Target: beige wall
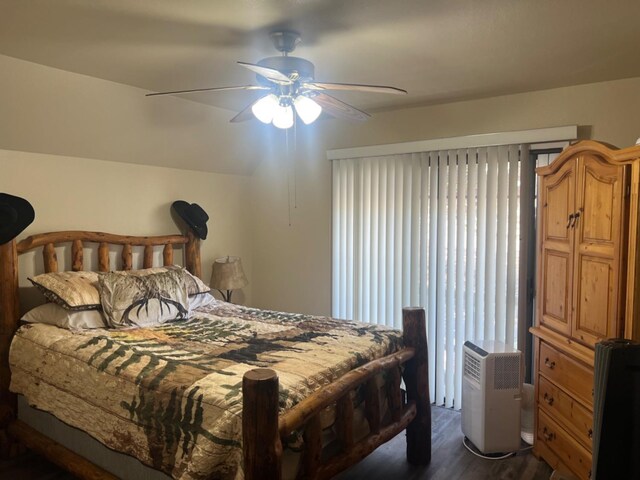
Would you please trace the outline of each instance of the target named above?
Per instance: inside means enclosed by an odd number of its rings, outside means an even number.
[[[378,113],[366,123],[354,124],[339,120],[324,120],[298,131],[295,153],[291,145],[288,151],[282,138],[277,138],[278,148],[268,150],[269,156],[254,175],[253,237],[260,240],[254,247],[253,302],[257,307],[322,314],[329,314],[331,310],[331,167],[325,156],[327,149],[400,142],[466,135],[577,124],[585,137],[609,142],[622,147],[632,145],[640,135],[640,78],[630,79],[464,102]],[[292,226],[287,223],[287,170],[284,160],[291,156],[296,156],[297,207],[294,212]]]
[[[0,150],[0,191],[24,197],[30,201],[36,212],[36,220],[19,238],[35,233],[57,230],[90,230],[135,235],[160,235],[179,232],[170,215],[170,204],[177,199],[186,199],[203,207],[210,217],[208,238],[202,244],[203,278],[208,283],[214,258],[229,254],[241,256],[248,277],[251,278],[252,260],[248,204],[246,200],[249,178],[243,177],[138,165],[62,156]],[[251,301],[251,284],[235,295],[243,303]]]
[[[255,145],[246,141],[247,125],[229,124],[233,112],[172,96],[158,97],[145,97],[145,90],[0,55],[0,148],[87,158],[235,174],[251,174],[256,162]]]
[[[94,230],[135,235],[178,233],[168,208],[174,200],[181,199],[201,205],[210,216],[208,239],[202,243],[203,277],[208,284],[213,258],[229,254],[241,256],[247,275],[251,281],[252,253],[249,205],[250,181],[246,175],[223,174],[227,172],[246,173],[252,167],[256,155],[249,152],[253,147],[242,139],[239,130],[230,128],[228,120],[233,113],[209,106],[170,97],[157,101],[145,98],[143,90],[11,58],[0,55],[0,191],[26,197],[36,209],[36,220],[22,235],[63,229]],[[252,284],[234,296],[239,300],[248,303],[251,299]],[[165,167],[179,164],[179,169]]]

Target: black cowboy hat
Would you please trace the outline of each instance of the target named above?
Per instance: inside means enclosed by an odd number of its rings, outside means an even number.
[[[35,213],[33,208],[29,202],[23,198],[4,193],[0,193],[0,244],[3,244],[13,239],[32,223],[35,217]]]
[[[177,213],[179,217],[183,219],[199,238],[203,240],[207,238],[208,231],[206,223],[208,221],[209,217],[205,211],[196,203],[190,204],[188,202],[181,200],[173,201],[172,209]]]

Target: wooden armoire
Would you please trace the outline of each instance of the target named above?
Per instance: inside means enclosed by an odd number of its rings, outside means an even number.
[[[537,280],[535,324],[531,331],[534,336],[535,359],[534,374],[536,404],[534,453],[558,470],[568,472],[581,479],[588,479],[591,474],[592,449],[594,345],[602,339],[620,337],[639,339],[638,307],[640,302],[638,220],[639,208],[640,146],[620,150],[595,141],[581,141],[567,148],[549,165],[538,169]]]

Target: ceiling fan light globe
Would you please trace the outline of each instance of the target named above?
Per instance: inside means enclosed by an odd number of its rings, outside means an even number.
[[[256,102],[251,108],[254,115],[257,119],[266,124],[271,123],[274,117],[277,108],[279,108],[279,103],[278,98],[275,94],[270,94],[263,97]]]
[[[278,128],[283,129],[287,129],[293,126],[294,121],[294,117],[293,110],[291,106],[278,106],[273,117],[273,125]]]
[[[316,102],[312,99],[306,96],[302,95],[298,95],[294,101],[295,108],[298,115],[306,125],[313,123],[320,115],[322,111],[322,107]]]

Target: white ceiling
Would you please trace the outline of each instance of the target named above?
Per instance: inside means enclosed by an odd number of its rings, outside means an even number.
[[[294,54],[314,62],[317,81],[394,85],[408,90],[408,96],[350,93],[336,95],[361,109],[374,110],[477,98],[607,80],[640,76],[639,39],[640,0],[215,0],[0,0],[0,54],[155,91],[256,83],[254,75],[234,63],[238,60],[252,63],[275,53],[267,33],[281,27],[301,31],[304,40]],[[252,101],[249,92],[190,94],[189,99],[232,110],[240,110]]]

